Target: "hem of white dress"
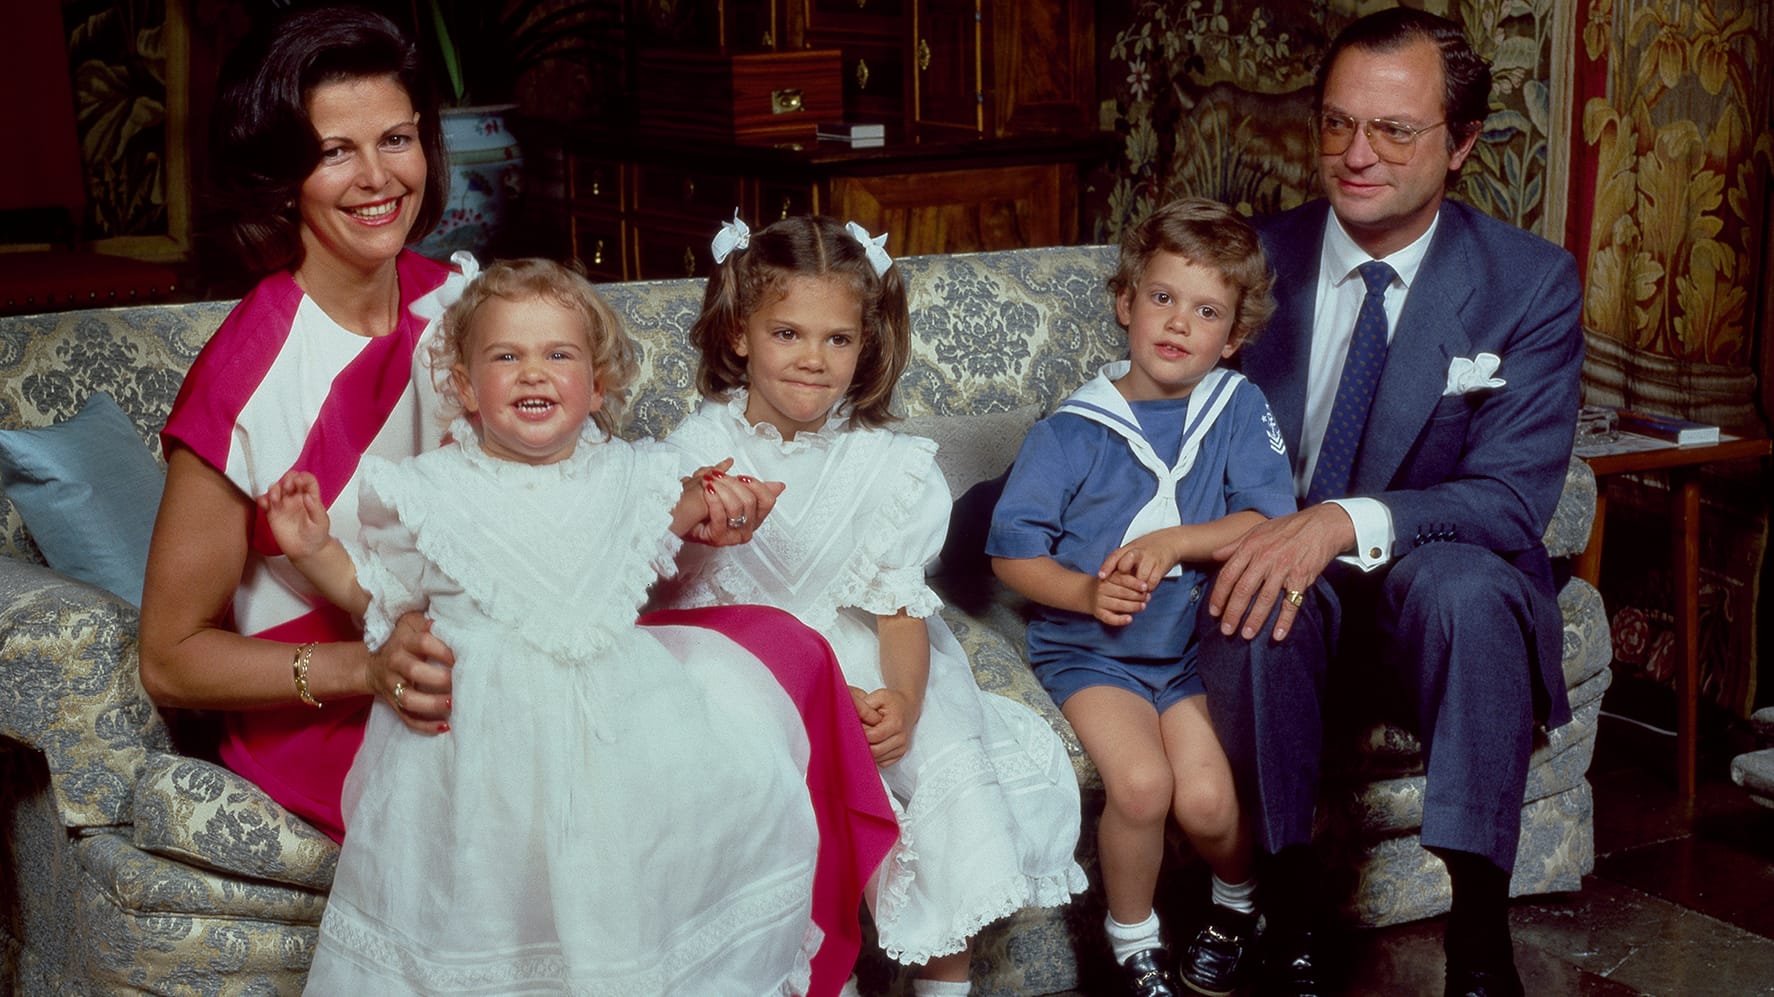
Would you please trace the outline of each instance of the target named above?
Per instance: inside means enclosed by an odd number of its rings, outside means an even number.
[[[1082,868],[1074,861],[1065,872],[1043,877],[1014,875],[1001,882],[998,887],[980,893],[993,899],[978,905],[972,913],[955,917],[948,934],[941,938],[916,943],[891,938],[895,926],[891,923],[877,923],[881,948],[890,959],[904,965],[921,965],[933,959],[962,951],[977,934],[988,925],[1024,909],[1059,907],[1070,903],[1073,895],[1085,892],[1088,888],[1088,879]]]

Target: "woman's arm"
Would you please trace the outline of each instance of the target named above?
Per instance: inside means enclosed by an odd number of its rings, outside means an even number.
[[[238,635],[225,626],[235,589],[246,565],[255,504],[222,475],[184,447],[175,447],[169,452],[166,485],[150,548],[141,618],[141,678],[152,700],[170,707],[241,710],[291,705],[300,702],[293,678],[294,645]],[[361,642],[325,643],[314,650],[307,672],[308,691],[320,703],[370,694],[390,696],[397,680],[423,695],[404,695],[402,716],[413,729],[431,731],[447,716],[452,654],[418,614],[408,614],[385,647],[372,655]]]

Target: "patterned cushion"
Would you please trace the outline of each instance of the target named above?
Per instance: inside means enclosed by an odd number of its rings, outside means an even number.
[[[149,755],[137,786],[133,842],[141,850],[214,870],[323,891],[330,889],[340,848],[331,839],[278,805],[258,787],[228,769],[200,760],[156,752]]]
[[[148,750],[171,750],[167,729],[140,685],[137,659],[137,611],[113,595],[20,560],[0,556],[0,663],[6,679],[0,683],[0,734],[42,752],[52,775],[55,800],[68,828],[129,823],[136,777]]]

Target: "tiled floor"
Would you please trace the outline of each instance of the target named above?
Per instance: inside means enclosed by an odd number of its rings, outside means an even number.
[[[1691,809],[1680,804],[1673,784],[1673,739],[1626,719],[1603,716],[1590,777],[1596,797],[1596,869],[1579,893],[1517,902],[1511,913],[1518,965],[1530,997],[1774,997],[1774,811],[1755,804],[1727,778],[1730,755],[1749,746],[1746,735],[1715,717],[1706,722],[1713,735],[1702,743],[1701,787]],[[1443,964],[1440,920],[1359,933],[1349,940],[1348,994],[1364,997],[1441,997]],[[1658,697],[1621,681],[1607,703],[1609,710],[1657,721],[1667,714]],[[1115,990],[1091,988],[1084,995],[1113,994]]]

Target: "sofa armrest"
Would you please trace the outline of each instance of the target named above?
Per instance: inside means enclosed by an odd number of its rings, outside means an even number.
[[[170,750],[170,733],[140,684],[138,667],[138,611],[112,594],[58,574],[43,566],[0,556],[0,733],[44,755],[58,812],[69,828],[128,824],[132,817],[134,788],[148,750]]]
[[[1549,555],[1554,558],[1573,557],[1581,553],[1587,545],[1596,510],[1597,496],[1597,482],[1591,467],[1580,458],[1572,457],[1568,466],[1564,485],[1552,518],[1543,536]]]
[[[284,883],[323,892],[330,889],[340,848],[334,841],[276,803],[260,788],[230,770],[207,761],[152,751],[147,758],[136,790],[133,841],[139,849],[188,864],[255,879]]]

